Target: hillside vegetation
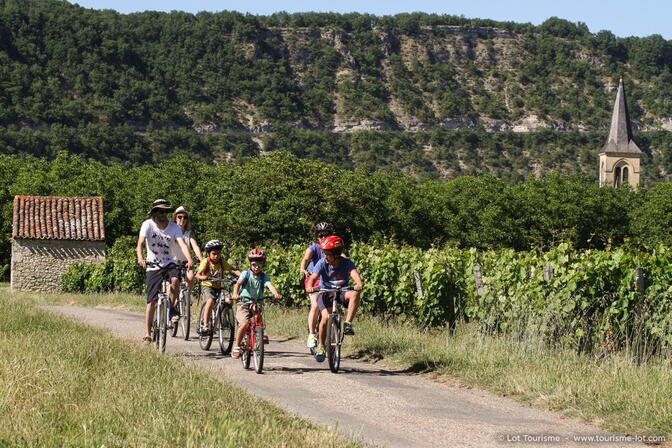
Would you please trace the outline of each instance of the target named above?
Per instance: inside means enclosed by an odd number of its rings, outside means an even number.
[[[129,167],[122,164],[106,165],[61,152],[54,161],[30,157],[0,156],[0,266],[9,266],[12,225],[12,200],[15,195],[101,196],[104,200],[106,240],[109,248],[121,237],[128,236],[134,240],[153,200],[161,196],[193,212],[193,224],[201,244],[212,238],[222,239],[229,246],[285,245],[306,242],[314,237],[310,230],[315,222],[329,220],[347,241],[372,242],[388,240],[423,248],[448,245],[464,248],[525,250],[530,248],[547,249],[565,241],[575,248],[604,248],[625,243],[648,247],[672,244],[672,185],[663,182],[648,190],[633,191],[628,188],[603,188],[583,177],[556,174],[511,185],[492,177],[463,176],[448,182],[429,181],[418,184],[403,176],[368,171],[340,169],[323,162],[303,160],[281,151],[256,158],[241,166],[229,164],[213,165],[181,157],[162,162],[156,166]]]
[[[418,13],[381,17],[359,14],[275,14],[271,16],[253,16],[230,12],[189,14],[149,12],[125,15],[108,10],[98,12],[57,0],[0,0],[0,150],[5,153],[28,154],[52,158],[60,148],[108,162],[154,163],[180,153],[206,161],[240,160],[263,151],[288,150],[299,156],[330,161],[342,166],[404,171],[418,178],[450,179],[463,174],[495,174],[510,182],[551,170],[596,176],[596,153],[604,143],[618,78],[623,73],[639,146],[644,150],[644,183],[650,185],[665,178],[670,170],[670,132],[672,125],[672,44],[658,35],[641,38],[618,38],[608,31],[590,32],[584,24],[551,18],[539,26]]]

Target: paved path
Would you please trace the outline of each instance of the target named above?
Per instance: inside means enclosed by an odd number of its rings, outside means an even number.
[[[308,354],[304,344],[286,340],[273,340],[267,345],[263,374],[243,370],[240,361],[220,355],[216,338],[209,352],[201,351],[197,340],[186,341],[180,338],[169,338],[166,352],[180,357],[187,363],[210,370],[218,379],[238,385],[259,396],[274,402],[288,411],[334,429],[369,446],[392,447],[441,447],[572,446],[627,447],[644,446],[633,443],[597,443],[577,442],[574,437],[583,435],[613,437],[608,433],[591,426],[547,412],[526,407],[509,400],[478,391],[467,390],[431,381],[423,376],[379,367],[373,364],[346,359],[341,362],[342,373],[331,374],[326,363],[318,364]],[[45,308],[96,327],[106,328],[116,335],[141,342],[143,318],[140,314],[106,309],[55,306]],[[539,437],[558,437],[541,443]]]

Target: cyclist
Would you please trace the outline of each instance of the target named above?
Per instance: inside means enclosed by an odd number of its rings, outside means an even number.
[[[195,238],[195,234],[191,226],[191,218],[184,207],[180,205],[173,214],[172,221],[178,225],[182,231],[184,240],[188,248],[194,252],[198,259],[199,263],[204,260],[197,242]],[[194,275],[193,269],[186,270],[186,280],[187,286],[190,290],[193,289]],[[185,261],[181,253],[177,254],[178,261]]]
[[[354,329],[352,325],[359,303],[361,290],[363,286],[361,277],[353,261],[341,256],[343,249],[343,242],[340,237],[331,235],[325,238],[319,243],[325,257],[316,264],[308,280],[307,293],[313,293],[316,281],[319,277],[321,288],[337,288],[347,286],[350,278],[355,282],[354,290],[345,292],[344,299],[347,305],[347,314],[344,326],[344,335],[354,335]],[[324,361],[326,352],[324,344],[325,340],[326,326],[331,309],[331,294],[319,294],[317,300],[322,317],[319,328],[319,341],[316,351],[316,360],[320,362]]]
[[[304,256],[300,263],[300,273],[304,278],[304,286],[308,287],[307,285],[311,270],[323,257],[323,253],[318,244],[326,237],[334,234],[334,228],[332,224],[325,222],[315,224],[316,242],[306,249]],[[314,348],[317,344],[317,321],[319,310],[317,303],[317,293],[309,293],[310,303],[310,309],[308,317],[308,324],[309,334],[307,340],[307,348]],[[315,286],[319,286],[319,278]]]
[[[240,345],[249,325],[249,320],[252,316],[252,312],[250,306],[252,302],[250,299],[263,299],[264,295],[264,288],[268,287],[277,301],[282,298],[266,274],[262,272],[267,256],[263,250],[254,248],[248,253],[248,257],[250,269],[242,272],[234,286],[231,300],[227,300],[228,304],[233,300],[241,300],[237,307],[236,318],[239,326],[236,335],[236,340],[231,355],[234,358],[240,358],[241,354]]]
[[[223,260],[221,254],[224,244],[218,240],[210,240],[206,244],[204,249],[207,255],[202,261],[199,266],[196,273],[196,278],[201,280],[201,297],[205,301],[204,316],[204,321],[200,323],[199,334],[205,335],[210,331],[209,326],[210,312],[222,288],[220,283],[205,279],[212,278],[222,279],[224,272],[228,272],[234,275],[239,276],[241,272],[235,269]]]
[[[146,333],[142,340],[151,341],[150,332],[159,293],[161,289],[162,276],[158,266],[147,267],[147,262],[158,263],[161,267],[177,262],[177,253],[181,253],[187,262],[187,270],[193,266],[193,261],[183,238],[182,232],[178,226],[167,219],[167,214],[174,210],[165,199],[158,199],[153,202],[150,212],[146,215],[151,217],[142,223],[136,247],[137,264],[146,270],[147,302],[145,317],[145,327]],[[179,276],[178,269],[172,269],[169,273],[170,283],[169,294],[171,305],[171,315],[173,320],[179,319],[174,310],[174,304],[179,285]],[[143,245],[146,246],[147,260],[143,256]]]

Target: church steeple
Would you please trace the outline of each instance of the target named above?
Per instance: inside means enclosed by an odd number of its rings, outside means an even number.
[[[612,116],[611,125],[609,135],[607,142],[602,151],[617,152],[631,152],[641,154],[641,151],[632,139],[632,130],[628,112],[623,83],[623,78],[621,75],[618,88]]]
[[[606,143],[600,152],[600,184],[604,186],[618,186],[624,183],[628,183],[636,188],[639,184],[641,151],[632,138],[632,130],[628,112],[622,76],[621,75],[614,106],[609,135]]]

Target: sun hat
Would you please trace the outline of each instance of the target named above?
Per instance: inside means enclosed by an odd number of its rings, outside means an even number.
[[[151,216],[154,211],[160,210],[164,210],[169,213],[174,211],[174,210],[170,205],[168,201],[164,199],[158,199],[153,202],[151,210],[149,211],[147,215]]]
[[[176,210],[175,208],[174,214],[184,213],[185,214],[188,216],[189,214],[183,206],[179,206]]]

